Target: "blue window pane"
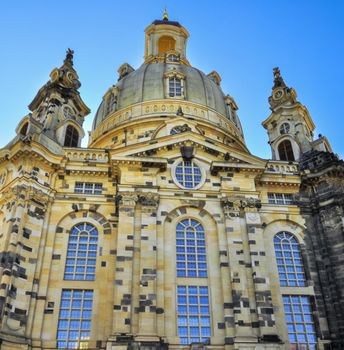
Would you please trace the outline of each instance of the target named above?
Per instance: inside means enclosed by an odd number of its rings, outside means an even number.
[[[185,316],[179,316],[178,319],[178,325],[187,325],[187,317]]]
[[[190,314],[198,314],[198,306],[189,306],[188,309]]]
[[[188,334],[187,329],[188,331],[187,327],[178,327],[178,335],[181,336],[187,336]]]
[[[199,333],[199,328],[197,327],[190,327],[190,335],[194,336],[198,336],[200,332]]]
[[[188,293],[191,294],[196,294],[197,296],[198,292],[198,287],[194,286],[189,286],[188,289]]]
[[[209,313],[209,307],[207,306],[201,306],[200,309],[200,313],[203,315],[208,315]]]
[[[210,327],[202,327],[201,330],[201,335],[204,336],[209,336],[209,338],[211,334]]]
[[[86,308],[92,308],[92,301],[88,300],[84,300],[83,307]]]
[[[178,296],[178,304],[186,304],[187,303],[187,299],[186,296]]]
[[[186,314],[187,312],[187,306],[185,306],[179,305],[178,308],[178,313],[181,314]]]

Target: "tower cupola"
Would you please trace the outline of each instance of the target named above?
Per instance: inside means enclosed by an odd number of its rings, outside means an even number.
[[[189,35],[189,32],[178,22],[169,20],[166,8],[162,20],[156,20],[145,29],[146,38],[145,39],[145,55],[144,57],[145,63],[160,62],[175,62],[177,61],[189,65],[186,56],[186,46]]]
[[[331,151],[331,148],[326,138],[321,136],[318,140],[313,141],[313,134],[315,127],[314,123],[307,108],[298,101],[295,89],[288,87],[281,76],[280,69],[277,67],[273,69],[274,83],[269,101],[270,107],[272,113],[262,124],[267,131],[269,138],[269,143],[272,148],[272,160],[293,161],[299,161],[301,155],[314,149]]]

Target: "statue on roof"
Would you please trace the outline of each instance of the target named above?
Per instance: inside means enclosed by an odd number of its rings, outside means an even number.
[[[64,61],[64,63],[68,63],[72,65],[73,65],[73,62],[74,50],[73,50],[69,48],[68,48],[66,52],[66,57]]]
[[[274,85],[273,88],[282,87],[286,87],[286,85],[281,75],[280,70],[278,67],[274,67],[276,68],[273,68],[274,81]]]

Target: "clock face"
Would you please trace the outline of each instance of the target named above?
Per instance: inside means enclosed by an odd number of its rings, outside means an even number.
[[[282,89],[280,89],[276,90],[273,94],[273,98],[276,100],[278,100],[282,98],[284,93]]]
[[[0,172],[0,188],[2,188],[5,183],[7,174],[6,170],[4,170]]]

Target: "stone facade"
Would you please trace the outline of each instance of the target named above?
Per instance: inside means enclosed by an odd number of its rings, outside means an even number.
[[[344,311],[343,300],[343,163],[334,156],[326,139],[312,140],[313,123],[306,108],[297,102],[295,91],[287,87],[277,70],[270,104],[273,113],[263,124],[268,132],[275,160],[263,160],[249,153],[245,143],[234,99],[221,91],[219,73],[204,74],[191,66],[186,57],[186,43],[189,33],[177,22],[168,21],[166,13],[162,21],[156,21],[146,29],[145,64],[136,70],[126,63],[119,68],[119,82],[108,90],[95,117],[88,148],[80,147],[83,119],[90,112],[77,91],[80,85],[73,63],[73,52],[69,50],[62,67],[52,71],[50,80],[39,92],[30,106],[31,113],[19,123],[16,136],[0,153],[0,349],[44,350],[62,348],[81,348],[115,350],[144,348],[151,349],[298,349],[287,332],[285,297],[305,298],[311,302],[312,310],[308,326],[315,329],[315,344],[298,348],[342,349]],[[277,233],[290,234],[300,252],[301,275],[305,282],[297,286],[282,283],[274,244]],[[274,141],[280,137],[276,125],[291,123],[287,133],[294,146],[295,161],[276,160]],[[187,312],[180,300],[206,300],[206,307],[198,306],[198,323],[187,313],[188,322],[183,324],[181,313]],[[192,224],[199,228],[197,239],[178,242],[178,226],[189,221],[185,234],[193,237]],[[178,253],[178,244],[186,245],[190,256],[184,251],[182,257],[204,256],[204,262],[189,260],[185,268]],[[178,293],[193,288],[207,295],[182,299]],[[77,293],[83,295],[80,304],[69,303],[68,297]],[[203,275],[189,273],[202,267]],[[192,254],[195,243],[202,253]],[[196,336],[202,330],[209,332],[207,336]],[[90,264],[82,268],[79,258]],[[86,298],[91,305],[88,312]],[[182,328],[189,332],[186,338]]]

